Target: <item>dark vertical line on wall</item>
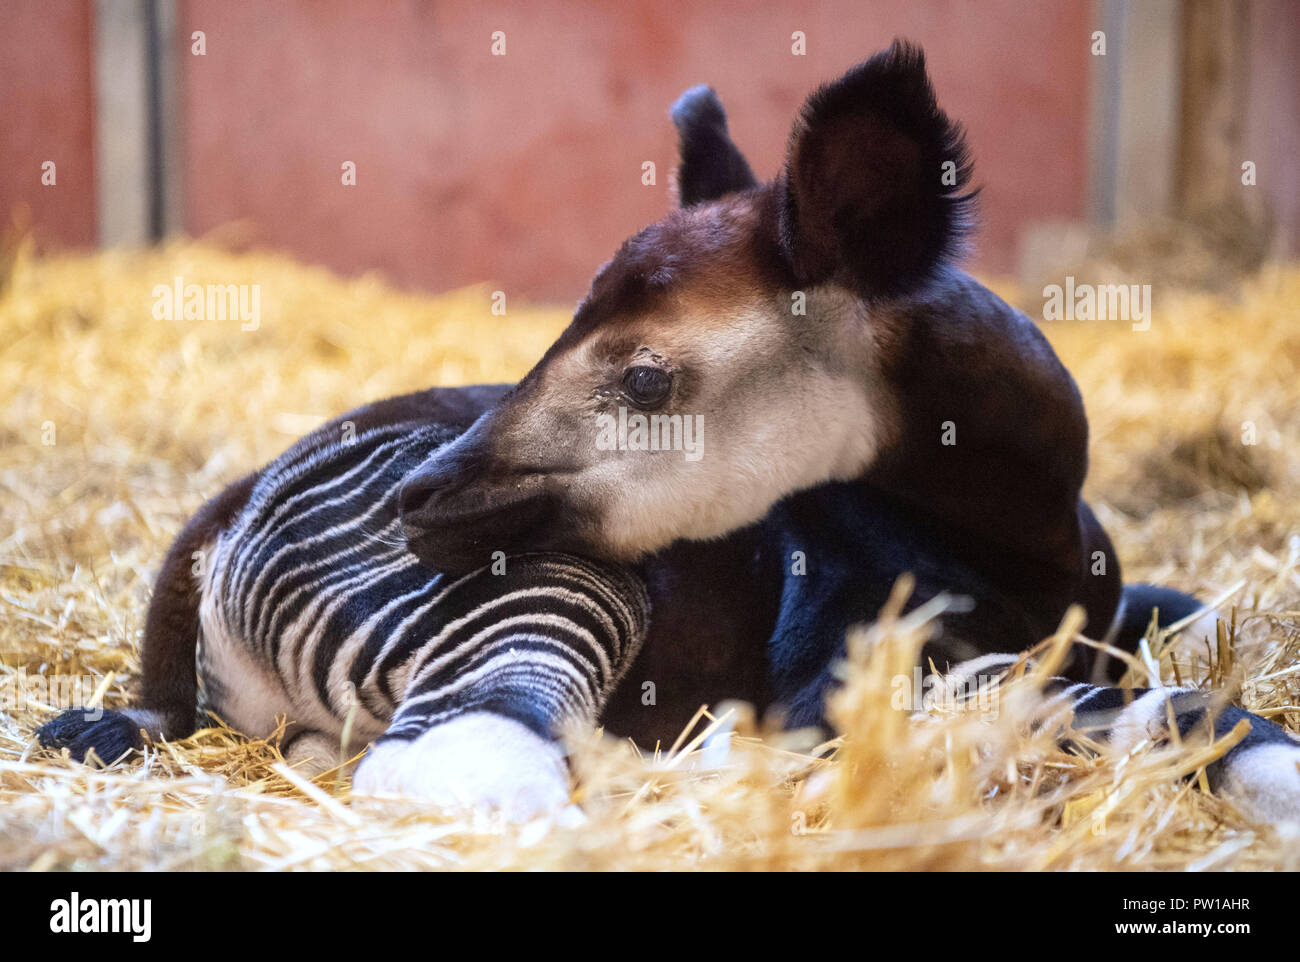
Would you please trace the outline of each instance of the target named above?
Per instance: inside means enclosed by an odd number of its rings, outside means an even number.
[[[1122,80],[1122,59],[1124,55],[1124,17],[1120,0],[1099,0],[1094,9],[1099,13],[1095,21],[1106,36],[1107,45],[1106,56],[1093,56],[1091,123],[1091,214],[1093,222],[1104,227],[1112,227],[1115,221],[1116,185],[1119,142],[1120,107],[1120,87]]]
[[[1105,90],[1102,116],[1106,131],[1103,169],[1106,187],[1102,211],[1104,224],[1113,228],[1116,218],[1116,202],[1121,119],[1120,104],[1124,72],[1124,58],[1126,54],[1125,18],[1121,3],[1111,0],[1106,4],[1105,30],[1110,43],[1104,63],[1103,73]]]
[[[163,76],[162,55],[162,33],[158,0],[146,0],[147,36],[147,143],[149,196],[148,201],[148,225],[149,239],[156,242],[166,234],[166,172],[164,160]]]
[[[188,39],[182,36],[179,26],[183,11],[182,0],[152,0],[156,4],[159,53],[157,60],[159,109],[159,147],[163,172],[161,200],[162,236],[184,233],[185,228],[184,210],[185,158],[182,83],[187,62]]]
[[[1141,4],[1122,0],[1103,0],[1101,18],[1107,38],[1107,53],[1094,76],[1101,82],[1095,86],[1092,211],[1102,225],[1123,231],[1170,212],[1173,203],[1179,105],[1179,80],[1182,70],[1178,3],[1174,0],[1145,0]]]
[[[136,246],[149,239],[149,196],[151,191],[148,144],[148,48],[146,10],[142,0],[96,0],[94,7],[95,165],[97,235],[101,246]]]

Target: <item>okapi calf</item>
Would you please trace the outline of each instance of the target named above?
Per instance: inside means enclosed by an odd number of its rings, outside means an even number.
[[[966,610],[949,612],[924,656],[940,665],[993,666],[1053,633],[1069,604],[1082,604],[1093,633],[1132,647],[1158,602],[1164,623],[1198,610],[1194,600],[1162,588],[1123,587],[1112,545],[1079,494],[1086,470],[1087,422],[1076,386],[1034,324],[953,265],[969,219],[971,167],[960,129],[938,108],[919,50],[899,43],[811,95],[794,125],[785,170],[762,185],[729,138],[722,108],[708,88],[689,90],[672,110],[681,137],[680,208],[629,240],[598,274],[569,327],[519,385],[429,391],[380,402],[343,417],[358,433],[350,445],[335,421],[203,508],[168,553],[145,627],[143,705],[92,724],[69,712],[42,729],[45,742],[113,759],[150,736],[180,737],[195,727],[195,646],[210,708],[237,728],[264,735],[287,713],[299,738],[291,748],[331,762],[347,718],[360,743],[377,740],[356,774],[358,788],[502,805],[518,816],[563,803],[568,789],[556,738],[561,723],[582,718],[644,741],[673,736],[699,704],[732,696],[781,710],[790,725],[818,724],[848,627],[873,618],[901,573],[915,575],[914,606],[947,591],[970,599]],[[1264,819],[1300,814],[1300,746],[1276,725],[1231,707],[1211,721],[1218,733],[1249,717],[1251,734],[1211,768],[1211,780]],[[1193,691],[1126,692],[1084,683],[1105,680],[1109,666],[1081,647],[1067,668],[1076,717],[1128,739],[1157,733],[1171,714],[1184,732],[1207,721],[1209,696]],[[703,425],[696,454],[607,441],[606,432],[640,414]],[[192,552],[210,559],[198,585],[189,573]],[[656,683],[655,705],[641,704],[643,682]]]

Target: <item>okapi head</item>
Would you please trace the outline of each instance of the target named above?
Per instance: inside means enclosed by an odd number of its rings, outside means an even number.
[[[793,125],[785,168],[774,180],[760,185],[729,136],[724,112],[712,90],[699,86],[683,94],[671,112],[680,135],[679,208],[630,239],[598,273],[568,328],[520,384],[466,433],[411,476],[402,490],[401,511],[413,551],[429,565],[454,570],[485,564],[493,551],[561,549],[614,560],[632,560],[681,539],[714,538],[758,520],[782,497],[823,482],[860,476],[889,439],[893,399],[877,377],[880,332],[872,322],[876,308],[924,286],[957,250],[967,222],[969,164],[961,130],[938,108],[919,48],[899,42],[811,95]]]

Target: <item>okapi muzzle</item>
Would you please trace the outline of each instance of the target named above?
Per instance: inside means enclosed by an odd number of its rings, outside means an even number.
[[[497,409],[481,416],[471,428],[419,468],[402,485],[399,501],[403,532],[413,553],[429,567],[450,572],[467,572],[488,563],[498,551],[512,554],[518,544],[573,548],[581,541],[572,534],[584,526],[571,509],[563,492],[568,474],[566,452],[573,444],[554,443],[535,460],[520,460],[522,450],[501,451],[499,422],[509,415]]]

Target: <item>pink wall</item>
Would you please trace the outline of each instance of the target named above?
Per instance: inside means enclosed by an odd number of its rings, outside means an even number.
[[[1250,84],[1247,93],[1244,132],[1245,159],[1255,160],[1257,167],[1257,186],[1263,196],[1263,203],[1281,228],[1278,232],[1274,256],[1293,257],[1300,253],[1300,122],[1300,18],[1293,0],[1254,0],[1251,11],[1249,47],[1251,54]]]
[[[38,242],[63,246],[92,244],[95,239],[95,200],[93,190],[93,112],[90,4],[78,0],[8,0],[0,15],[0,235],[7,232],[15,217],[26,217]],[[43,187],[41,164],[48,160],[56,164],[56,185]]]
[[[705,81],[717,88],[731,117],[733,135],[763,178],[779,169],[793,112],[810,89],[902,34],[925,45],[942,103],[968,126],[983,192],[978,264],[996,271],[1012,267],[1018,226],[1033,218],[1082,216],[1085,190],[1089,4],[1070,0],[898,0],[690,4],[666,0],[433,3],[288,0],[272,4],[179,0],[179,26],[186,49],[192,30],[206,31],[207,56],[181,55],[186,132],[187,228],[199,234],[237,220],[249,221],[251,238],[349,273],[378,267],[398,282],[435,290],[484,280],[531,298],[574,300],[624,237],[661,216],[676,144],[666,109],[683,88]],[[358,186],[340,185],[340,164],[347,159],[358,163]],[[507,57],[490,56],[492,31],[507,32]],[[658,163],[658,186],[641,186],[641,163]],[[806,32],[808,56],[791,56],[791,32]]]

